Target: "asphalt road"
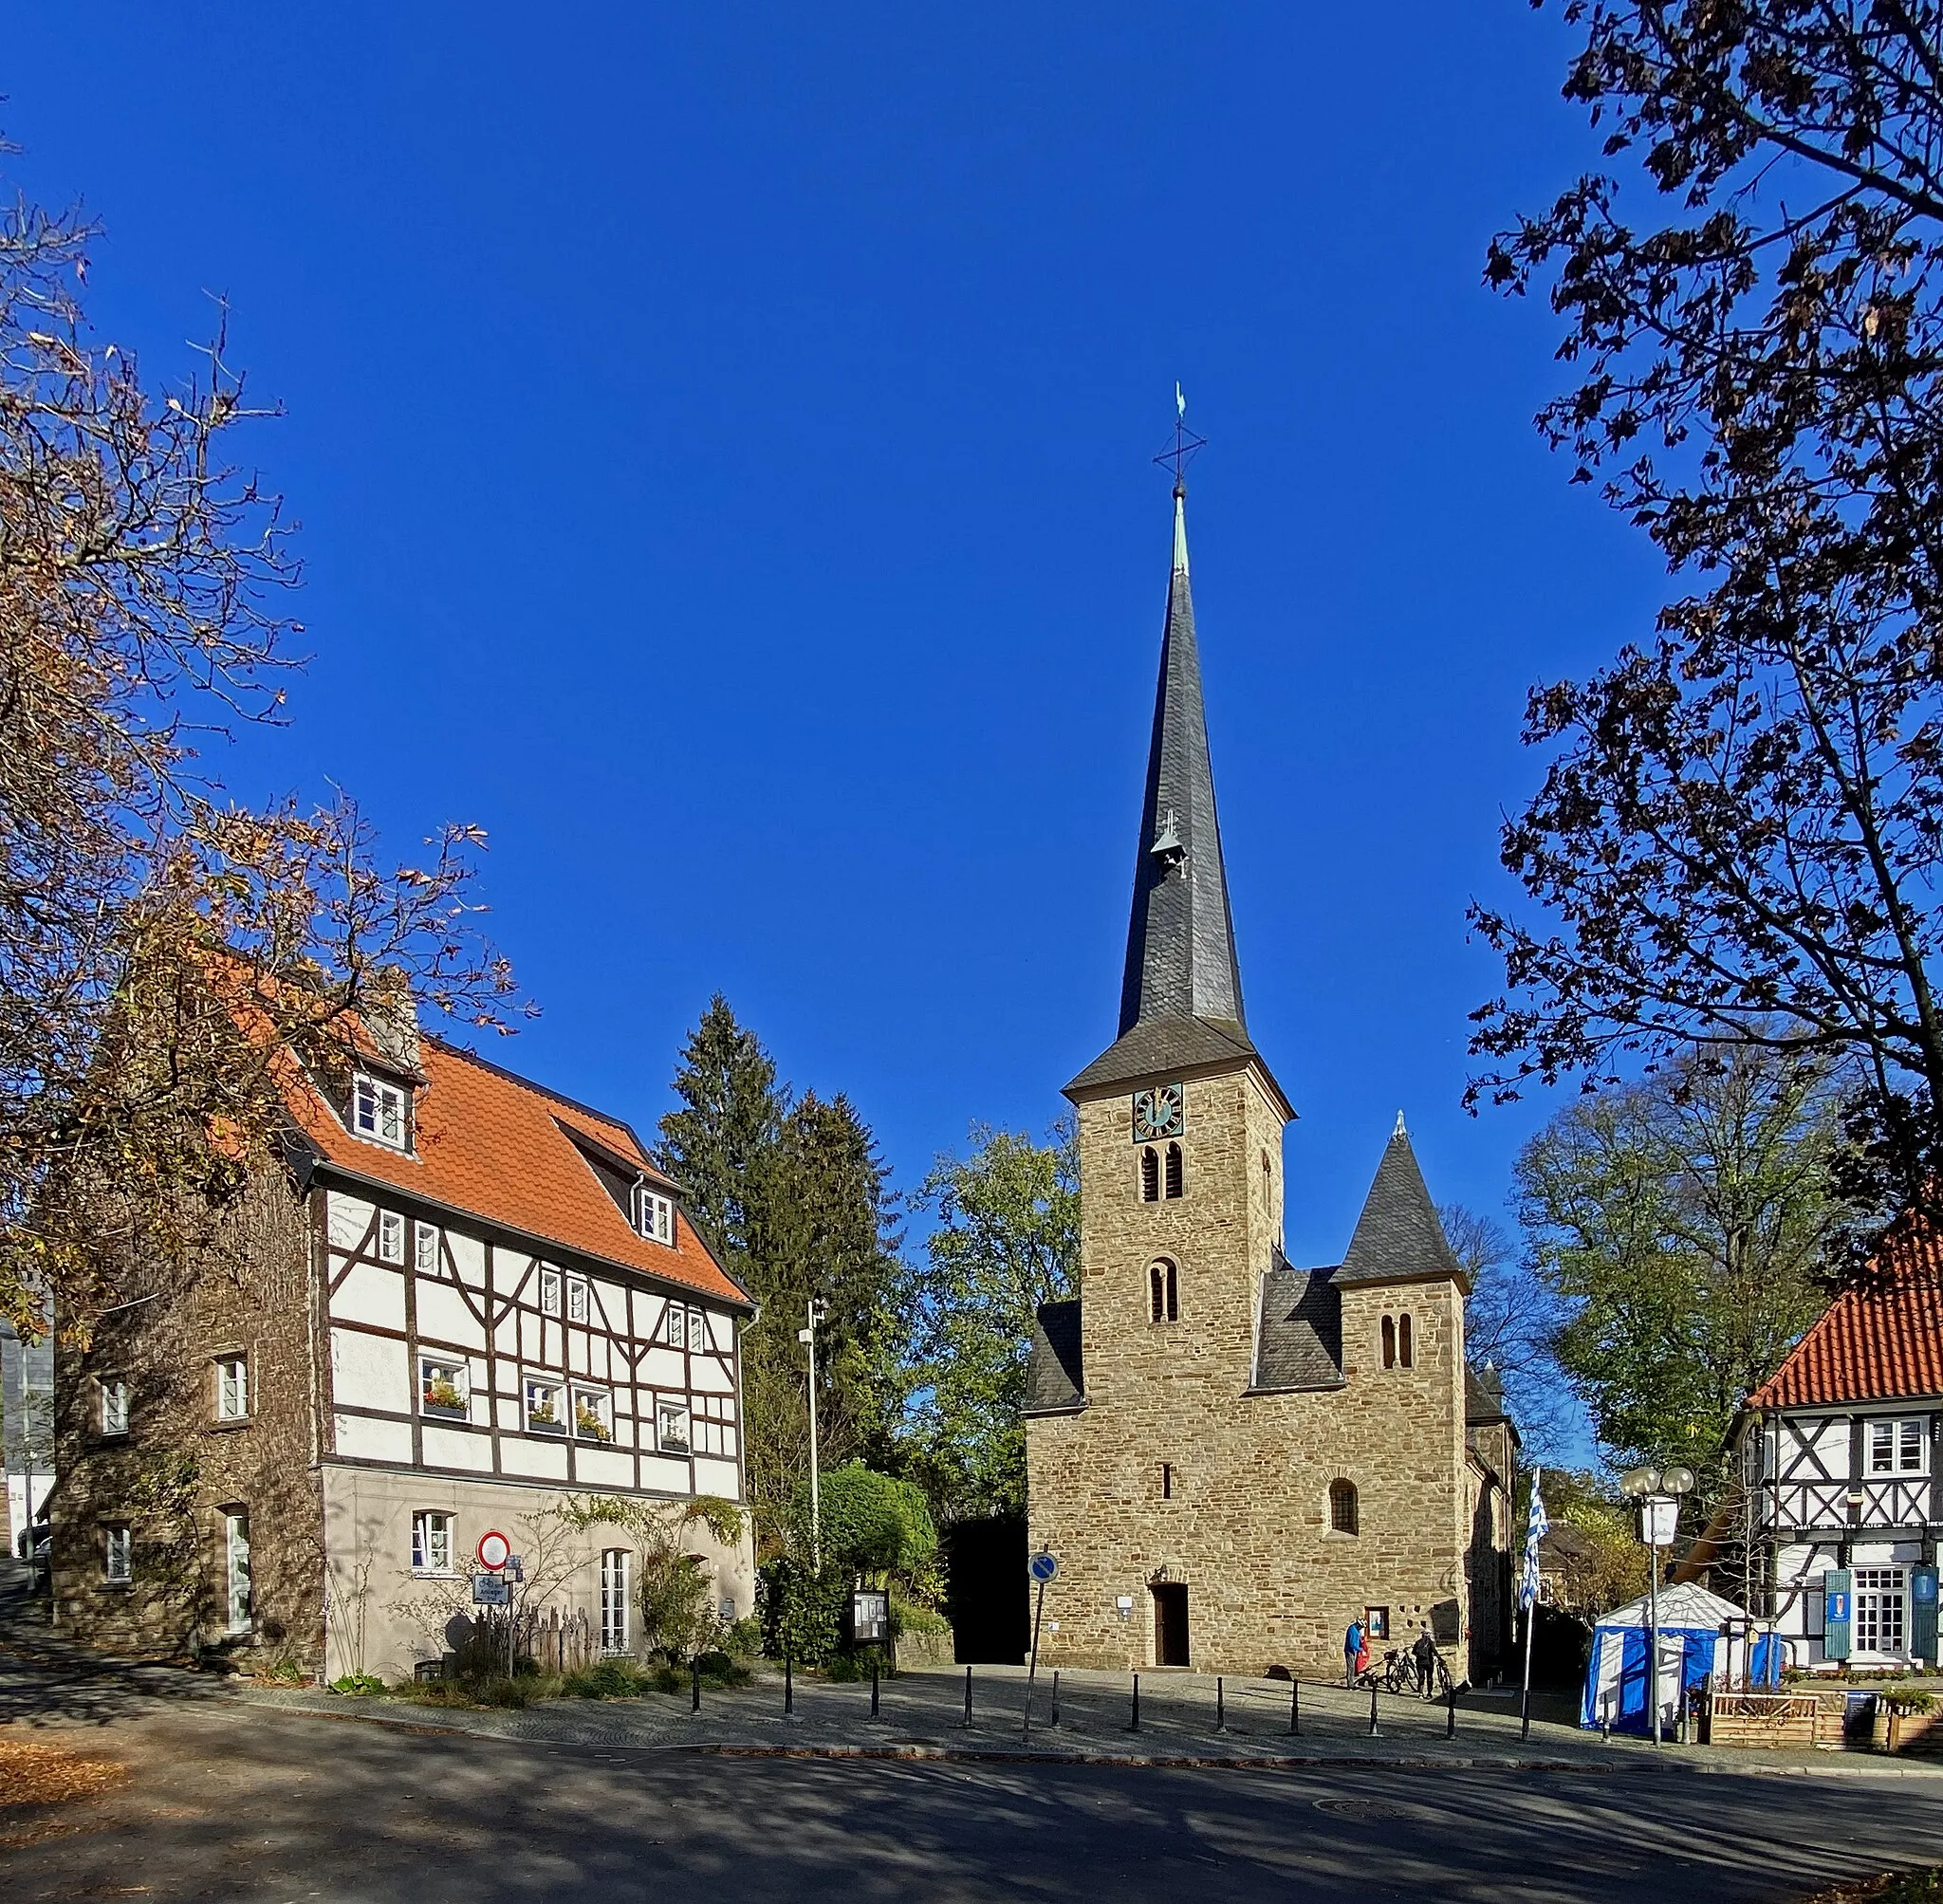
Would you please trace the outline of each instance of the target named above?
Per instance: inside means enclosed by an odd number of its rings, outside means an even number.
[[[516,1744],[209,1706],[10,1734],[122,1758],[133,1774],[121,1790],[5,1828],[22,1814],[0,1811],[0,1895],[8,1904],[99,1897],[432,1904],[533,1895],[555,1904],[786,1899],[1278,1900],[1418,1897],[1504,1900],[1762,1900],[1795,1899],[1837,1878],[1943,1857],[1943,1779],[1770,1778],[1638,1770],[1525,1774],[1476,1771],[1275,1772],[740,1758]]]

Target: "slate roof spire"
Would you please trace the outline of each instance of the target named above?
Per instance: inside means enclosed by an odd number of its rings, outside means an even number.
[[[1140,1024],[1168,1017],[1212,1022],[1245,1044],[1247,1035],[1213,786],[1189,574],[1183,480],[1174,488],[1174,550],[1133,894],[1120,1019],[1121,1036]]]
[[[1337,1286],[1450,1278],[1468,1288],[1470,1280],[1448,1242],[1399,1114],[1397,1126],[1389,1138],[1343,1261],[1332,1279]]]

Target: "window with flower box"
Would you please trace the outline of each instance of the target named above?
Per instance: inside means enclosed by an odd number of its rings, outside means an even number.
[[[576,1388],[573,1392],[574,1434],[581,1438],[608,1443],[613,1438],[612,1397],[606,1391],[588,1388]]]
[[[463,1418],[469,1413],[470,1394],[470,1366],[464,1359],[421,1357],[419,1388],[422,1410],[426,1413]]]
[[[691,1451],[691,1412],[685,1403],[674,1401],[660,1401],[657,1407],[657,1445],[661,1451],[687,1455]]]
[[[525,1383],[527,1426],[530,1430],[543,1433],[564,1433],[566,1425],[563,1416],[561,1389],[559,1383],[540,1378],[528,1378]]]

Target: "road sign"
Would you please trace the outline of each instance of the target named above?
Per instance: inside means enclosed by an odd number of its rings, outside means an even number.
[[[501,1532],[492,1529],[481,1537],[476,1549],[479,1564],[490,1571],[497,1571],[505,1567],[512,1553],[509,1540]]]
[[[1059,1564],[1054,1555],[1046,1550],[1032,1555],[1028,1562],[1028,1569],[1031,1579],[1042,1586],[1051,1581],[1057,1574]]]
[[[1673,1545],[1676,1535],[1678,1502],[1677,1497],[1655,1494],[1645,1497],[1640,1503],[1640,1523],[1639,1537],[1642,1544],[1657,1547]]]
[[[475,1605],[509,1606],[511,1601],[511,1586],[499,1573],[480,1573],[472,1577],[472,1600]]]
[[[501,1571],[507,1580],[520,1582],[524,1581],[523,1560],[521,1556],[514,1554],[508,1557]]]

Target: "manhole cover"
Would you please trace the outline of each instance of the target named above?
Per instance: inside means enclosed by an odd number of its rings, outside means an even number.
[[[1405,1814],[1397,1807],[1377,1801],[1359,1798],[1321,1798],[1313,1802],[1314,1808],[1337,1816],[1366,1819],[1401,1817]]]

